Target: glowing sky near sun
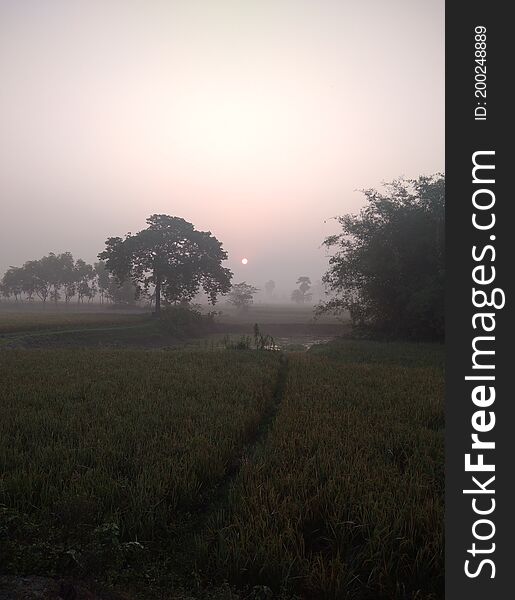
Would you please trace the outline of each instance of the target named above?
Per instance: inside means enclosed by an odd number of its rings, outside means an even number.
[[[141,229],[148,214],[162,212],[183,217],[220,238],[231,256],[228,265],[258,287],[271,278],[292,285],[300,274],[318,278],[328,262],[319,244],[336,229],[332,217],[360,207],[363,197],[355,190],[380,185],[381,181],[443,170],[444,0],[316,0],[203,0],[142,2],[135,0],[55,0],[47,2],[2,0],[0,12],[0,270],[51,251],[66,251],[92,261],[107,237]],[[246,266],[240,258],[253,256]]]

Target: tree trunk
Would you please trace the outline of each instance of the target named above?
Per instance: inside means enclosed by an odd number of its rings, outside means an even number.
[[[161,303],[160,304],[161,282],[160,275],[156,274],[155,275],[155,315],[158,316],[160,315]]]

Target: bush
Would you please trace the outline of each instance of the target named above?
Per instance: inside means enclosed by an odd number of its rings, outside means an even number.
[[[213,332],[215,328],[215,312],[204,314],[196,307],[192,305],[177,305],[163,308],[159,317],[159,323],[167,332],[178,337],[199,336]]]

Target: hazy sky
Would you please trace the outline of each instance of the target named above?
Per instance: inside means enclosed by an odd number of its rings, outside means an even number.
[[[291,287],[298,274],[319,278],[327,263],[321,241],[336,229],[332,216],[360,209],[363,197],[356,189],[377,186],[400,175],[415,176],[444,170],[444,0],[0,0],[0,270],[50,252],[69,251],[92,262],[108,236],[139,231],[152,212],[181,216],[202,229],[210,229],[224,244],[237,282],[244,279],[261,286],[269,277]]]

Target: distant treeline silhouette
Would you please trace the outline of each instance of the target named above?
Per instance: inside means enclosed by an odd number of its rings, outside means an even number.
[[[99,302],[133,304],[136,300],[136,286],[129,280],[122,284],[108,272],[103,262],[98,262],[92,265],[79,258],[75,260],[70,251],[59,254],[50,253],[40,259],[27,261],[20,267],[11,266],[4,275],[0,284],[0,292],[3,298],[16,302],[38,300],[44,303],[48,301],[56,303],[60,302],[69,303],[73,301],[80,303],[93,301],[96,297]]]

